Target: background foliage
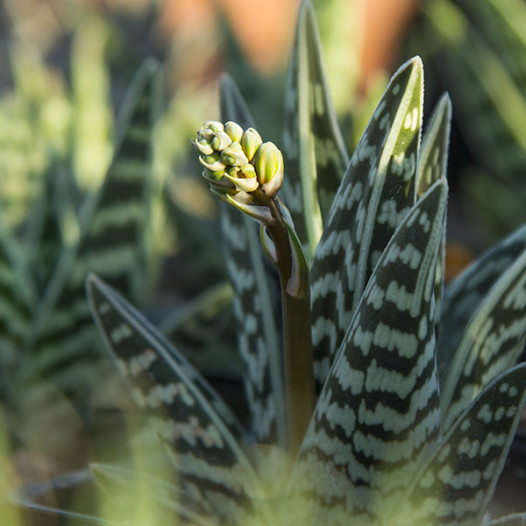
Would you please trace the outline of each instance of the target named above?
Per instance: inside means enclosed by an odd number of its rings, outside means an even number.
[[[4,1],[0,9],[0,62],[0,208],[8,269],[16,268],[21,285],[15,294],[20,326],[0,332],[2,375],[35,368],[34,355],[40,344],[20,344],[20,335],[33,320],[61,255],[75,247],[83,232],[80,209],[100,191],[121,133],[117,115],[122,115],[124,95],[133,75],[145,58],[152,55],[161,60],[166,96],[155,124],[153,148],[148,161],[154,188],[149,204],[147,283],[134,299],[167,335],[234,400],[237,396],[242,361],[231,351],[235,337],[229,306],[232,296],[219,248],[216,205],[195,176],[199,169],[189,153],[189,139],[204,120],[218,117],[218,76],[226,69],[237,81],[263,134],[279,142],[283,119],[286,49],[291,47],[297,6],[295,2],[276,2],[279,18],[271,11],[257,18],[258,26],[249,26],[253,13],[243,11],[241,3],[222,1],[216,11],[209,2],[158,2],[143,0],[132,2]],[[450,244],[448,270],[524,222],[524,144],[523,32],[526,9],[519,0],[456,3],[444,0],[399,3],[395,17],[379,2],[314,1],[319,20],[328,77],[346,149],[352,153],[390,74],[405,58],[420,53],[426,62],[426,107],[430,108],[444,87],[451,94],[455,120],[450,155],[451,209],[449,219]],[[69,445],[77,432],[83,435],[86,424],[47,377],[43,406],[52,407],[52,420],[34,418],[36,395],[25,394],[24,411],[20,411],[20,387],[2,388],[11,442],[33,452],[44,452],[46,477],[83,464],[90,448],[72,449],[54,466],[58,448],[28,440],[35,430],[55,425]],[[51,208],[55,214],[54,244],[45,244],[42,218]],[[116,395],[101,394],[103,407]],[[373,27],[392,27],[379,35]],[[269,40],[268,27],[279,36]],[[246,410],[242,403],[237,410],[243,416]]]

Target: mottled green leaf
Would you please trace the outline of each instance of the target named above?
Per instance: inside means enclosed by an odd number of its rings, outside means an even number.
[[[451,284],[447,288],[444,295],[440,322],[440,332],[438,340],[437,357],[441,386],[445,384],[455,354],[467,329],[470,320],[497,281],[516,260],[526,248],[526,226],[523,226],[496,245],[475,261]]]
[[[443,180],[434,184],[408,214],[389,242],[368,284],[325,383],[295,466],[290,489],[296,493],[306,516],[314,517],[314,524],[347,525],[352,516],[352,524],[369,524],[387,519],[406,489],[430,445],[438,439],[440,419],[439,385],[435,359],[434,303],[434,281],[438,252],[445,224],[446,184]]]
[[[280,307],[277,274],[261,248],[259,228],[256,222],[231,206],[220,204],[221,224],[227,270],[234,292],[233,307],[237,322],[238,347],[245,366],[244,380],[246,397],[251,415],[253,431],[258,442],[286,445],[287,437],[284,397],[284,383],[280,326]],[[252,126],[252,119],[236,86],[229,77],[225,77],[221,88],[221,113],[223,121],[233,120],[245,129]]]
[[[416,180],[416,192],[418,197],[422,196],[433,183],[447,175],[447,167],[451,114],[451,102],[448,94],[443,94],[428,121],[422,142],[418,164]],[[442,299],[444,287],[446,229],[444,229],[437,266],[435,289],[435,298],[437,303],[435,324],[438,332],[439,326]]]
[[[403,500],[398,515],[401,520],[392,524],[458,525],[463,526],[480,524],[502,468],[519,420],[526,394],[526,365],[520,365],[502,375],[487,386],[456,422],[444,437],[427,462],[413,479],[412,486]]]
[[[0,347],[2,351],[0,362],[0,372],[4,386],[10,378],[15,361],[18,357],[14,353],[19,347],[30,324],[30,320],[36,299],[36,287],[24,257],[24,253],[13,232],[0,215]]]
[[[441,393],[441,402],[443,427],[447,430],[464,409],[487,384],[497,376],[514,365],[519,357],[524,347],[524,339],[526,335],[526,249],[492,287],[471,318],[451,362]]]
[[[335,194],[345,172],[349,159],[337,122],[326,78],[317,26],[311,4],[305,1],[300,4],[294,48],[289,67],[285,103],[284,154],[286,176],[284,182],[283,199],[290,211],[299,237],[302,242],[307,261],[311,261]]]
[[[28,338],[27,346],[32,361],[23,372],[23,379],[42,375],[53,379],[62,390],[79,392],[81,383],[88,387],[95,378],[90,375],[96,355],[93,348],[96,335],[90,316],[84,292],[84,280],[88,271],[95,271],[120,289],[137,295],[140,291],[139,280],[144,277],[140,266],[144,266],[143,235],[148,214],[146,201],[150,170],[150,138],[155,117],[151,110],[153,97],[158,96],[155,72],[158,66],[152,62],[146,62],[136,75],[124,103],[118,143],[114,157],[101,188],[96,194],[87,197],[80,213],[78,242],[71,246],[65,246],[36,313],[33,329]]]
[[[218,518],[229,524],[244,524],[243,518],[249,518],[253,510],[249,497],[260,493],[255,473],[243,451],[244,433],[232,412],[198,372],[155,328],[118,294],[92,274],[87,280],[87,290],[91,308],[98,328],[119,371],[129,386],[131,395],[139,407],[147,412],[152,428],[167,447],[168,456],[176,470],[182,491],[188,494],[186,505],[205,517]]]
[[[417,164],[420,136],[422,107],[423,67],[419,58],[414,58],[401,67],[391,80],[355,152],[332,206],[325,230],[316,251],[311,271],[311,295],[315,373],[319,386],[323,383],[333,359],[374,268],[393,233],[415,201]]]

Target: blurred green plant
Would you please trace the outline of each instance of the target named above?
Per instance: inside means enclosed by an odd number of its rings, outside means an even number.
[[[526,181],[523,174],[526,159],[525,124],[526,120],[525,63],[526,41],[524,37],[524,26],[526,22],[526,7],[521,0],[470,0],[458,3],[447,0],[427,0],[423,5],[423,23],[416,27],[413,35],[419,50],[426,54],[429,62],[435,65],[439,81],[451,94],[459,127],[471,152],[474,163],[458,176],[458,180],[469,211],[492,239],[499,239],[526,221],[524,202],[526,194]]]
[[[146,462],[144,475],[127,466],[93,465],[93,477],[108,495],[133,493],[135,479],[144,481],[158,508],[174,512],[183,524],[417,524],[522,524],[523,514],[491,521],[485,514],[513,437],[526,396],[526,365],[515,365],[526,339],[526,227],[522,227],[471,265],[455,282],[443,291],[447,155],[451,109],[448,96],[441,97],[422,135],[423,67],[418,57],[407,62],[393,76],[350,160],[338,129],[322,65],[315,21],[310,3],[302,2],[287,87],[284,163],[274,146],[264,147],[237,87],[229,77],[223,81],[221,95],[222,123],[206,123],[195,141],[204,165],[204,177],[218,197],[232,205],[220,208],[227,266],[232,285],[238,347],[245,366],[244,381],[251,418],[249,437],[228,406],[183,355],[119,293],[93,274],[87,280],[87,291],[95,322],[135,402],[145,413],[167,456],[161,466],[171,466],[176,481]],[[299,384],[307,388],[315,381],[317,402],[296,413],[290,400]],[[310,309],[289,311],[290,300],[310,301]],[[281,176],[282,166],[284,184],[277,199],[277,186],[264,187]],[[296,426],[298,418],[309,425],[305,431]],[[289,374],[292,364],[301,379]]]
[[[160,110],[164,103],[161,74],[151,60],[142,67],[126,96],[119,99],[120,120],[114,127],[110,101],[107,43],[114,37],[108,23],[88,12],[72,33],[70,84],[45,61],[40,51],[12,36],[10,52],[14,82],[0,96],[0,261],[2,289],[0,304],[0,392],[12,433],[28,448],[59,450],[50,440],[45,448],[35,429],[49,426],[60,415],[64,443],[70,440],[65,421],[67,414],[77,426],[77,416],[63,396],[70,398],[85,419],[95,405],[103,403],[105,389],[92,387],[106,378],[84,293],[84,264],[96,265],[107,277],[144,307],[152,300],[168,258],[185,247],[194,256],[171,266],[186,274],[187,290],[162,290],[158,308],[151,313],[169,331],[176,330],[174,337],[183,348],[191,342],[196,363],[212,374],[218,375],[217,348],[209,352],[214,333],[226,335],[224,305],[229,296],[224,290],[224,267],[209,262],[217,259],[221,245],[209,226],[214,215],[212,198],[183,174],[171,175],[172,163],[188,164],[188,138],[199,120],[201,101],[192,105],[196,115],[191,117],[187,107],[190,98],[184,88],[170,99],[161,117]],[[180,298],[211,285],[217,287],[204,295],[210,300],[205,307],[201,300],[172,312]],[[172,192],[176,180],[179,187],[185,185],[186,202]],[[225,375],[237,375],[240,367],[232,360],[232,368],[226,368]],[[178,130],[178,140],[168,138],[174,127]],[[170,217],[170,229],[166,229],[166,216]],[[30,416],[39,408],[39,419]],[[72,448],[71,456],[78,456],[77,448]]]
[[[151,210],[155,204],[151,174],[150,143],[156,116],[155,104],[159,100],[157,66],[149,61],[139,71],[124,102],[114,156],[100,187],[94,192],[81,192],[76,181],[58,156],[49,151],[49,165],[39,174],[42,191],[32,198],[23,223],[16,228],[0,216],[0,279],[2,293],[0,299],[0,343],[1,397],[10,431],[16,439],[30,449],[50,448],[66,456],[67,447],[56,447],[61,441],[68,442],[77,425],[75,412],[63,400],[67,396],[86,420],[93,409],[94,385],[104,384],[107,369],[101,357],[84,292],[84,278],[88,268],[97,267],[106,277],[139,301],[146,299],[151,289],[155,260],[158,256],[147,243]],[[57,421],[62,422],[62,432],[53,439],[42,439],[42,429]],[[71,447],[73,456],[79,451]]]
[[[58,163],[73,176],[75,185],[84,191],[96,189],[100,184],[111,159],[113,126],[109,104],[109,85],[104,48],[108,30],[100,22],[89,19],[76,30],[72,47],[72,84],[70,93],[59,73],[46,66],[40,53],[29,44],[13,39],[10,46],[11,64],[14,82],[12,90],[7,90],[0,99],[0,117],[1,201],[4,219],[10,225],[16,228],[25,223],[29,210],[43,190],[44,184],[42,174]],[[96,41],[96,47],[89,44]]]

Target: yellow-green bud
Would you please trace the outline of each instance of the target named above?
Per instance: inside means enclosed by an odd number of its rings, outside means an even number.
[[[240,167],[248,163],[248,160],[242,148],[240,143],[234,142],[231,144],[221,152],[222,161],[226,164],[233,166]]]
[[[254,171],[254,175],[248,175],[248,176],[244,173],[242,168],[232,167],[234,168],[229,169],[225,175],[235,186],[239,190],[245,192],[253,192],[258,188],[259,184]]]
[[[283,158],[281,153],[277,146],[271,142],[266,142],[260,146],[254,158],[254,165],[258,180],[265,194],[271,196],[275,195],[282,185],[283,179]]]
[[[222,131],[218,131],[215,135],[211,143],[212,148],[217,151],[222,151],[233,142],[227,133]]]
[[[229,121],[224,126],[225,131],[233,142],[240,142],[243,136],[243,130],[241,126],[235,122]]]
[[[222,123],[219,121],[207,121],[204,126],[203,128],[210,130],[214,132],[224,131],[224,127]]]
[[[197,139],[200,143],[203,139],[208,142],[211,142],[215,136],[216,133],[220,131],[224,131],[224,128],[221,122],[215,121],[208,121],[197,131]]]
[[[207,169],[212,172],[217,172],[224,171],[225,167],[225,163],[221,160],[221,156],[219,153],[215,153],[207,156],[200,156],[199,159],[200,163]]]
[[[256,178],[256,172],[254,166],[251,164],[247,164],[243,166],[240,169],[244,176],[248,178],[250,177]]]
[[[248,205],[256,198],[251,194],[260,188],[267,196],[273,196],[280,189],[283,179],[283,158],[278,148],[271,142],[263,143],[260,135],[254,128],[250,128],[245,131],[236,122],[228,122],[224,125],[217,121],[208,121],[197,131],[197,138],[191,142],[199,153],[199,159],[204,168],[203,175],[210,185],[212,191],[219,195],[235,197],[236,202]]]
[[[258,149],[262,143],[261,135],[253,128],[248,128],[245,132],[242,139],[241,144],[244,152],[250,162],[252,161],[255,154]]]
[[[204,139],[200,139],[202,140],[195,140],[191,142],[201,155],[210,155],[214,153],[214,149],[209,142]]]

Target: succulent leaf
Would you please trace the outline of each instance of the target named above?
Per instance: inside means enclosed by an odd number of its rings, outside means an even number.
[[[78,191],[76,181],[61,163],[52,160],[43,177],[43,188],[41,197],[33,206],[28,218],[26,230],[27,234],[24,238],[25,245],[30,248],[28,256],[29,264],[33,269],[38,294],[42,295],[51,276],[63,245],[75,243],[78,232],[78,220],[74,198]]]
[[[419,157],[416,179],[416,192],[418,197],[422,196],[431,185],[442,177],[446,177],[451,116],[451,102],[448,94],[443,94],[432,113],[423,136]],[[437,304],[435,325],[438,333],[440,323],[441,304],[444,287],[446,228],[444,231],[437,267],[435,289],[435,296]]]
[[[468,326],[469,322],[485,298],[498,280],[526,249],[526,225],[515,231],[476,260],[452,283],[446,289],[443,301],[437,350],[437,359],[441,383],[443,387],[450,373],[450,368],[455,353],[459,346]]]
[[[246,369],[243,378],[245,385],[245,392],[251,416],[251,426],[257,442],[285,445],[287,440],[286,419],[284,403],[284,383],[282,364],[279,289],[277,272],[270,266],[265,264],[265,254],[259,240],[258,227],[253,220],[229,206],[221,206],[220,211],[221,230],[223,234],[225,257],[228,275],[234,290],[233,310],[237,321],[238,347]],[[224,77],[221,87],[221,115],[223,119],[238,122],[247,132],[253,125],[253,121],[235,83],[228,77]]]
[[[36,285],[33,280],[26,263],[22,249],[13,232],[0,215],[0,347],[7,353],[14,350],[21,345],[29,327],[31,314],[36,302]],[[3,375],[10,376],[6,370]],[[9,361],[5,355],[6,360],[4,364]]]
[[[349,516],[358,524],[369,524],[386,519],[395,507],[430,446],[439,436],[440,414],[439,388],[435,357],[434,308],[434,279],[438,253],[445,222],[447,185],[444,179],[435,183],[404,219],[387,246],[369,282],[329,373],[295,466],[290,487],[314,523],[347,524]]]
[[[453,96],[459,100],[458,111],[462,117],[459,122],[470,145],[498,177],[521,184],[526,153],[526,138],[524,127],[526,120],[526,106],[524,96],[524,54],[526,47],[523,30],[519,30],[519,25],[526,15],[526,10],[521,2],[504,2],[489,0],[479,2],[467,1],[458,6],[443,0],[434,0],[426,6],[426,30],[435,36],[435,42],[440,44],[438,57],[444,78]],[[469,12],[469,18],[463,11]],[[476,19],[470,24],[470,18]]]
[[[417,184],[416,192],[418,197],[422,196],[432,184],[441,178],[446,177],[451,117],[451,101],[447,93],[442,95],[435,107],[428,121],[423,137],[419,155],[419,159],[416,178]]]
[[[22,381],[43,375],[54,380],[60,388],[67,392],[80,390],[79,377],[88,385],[97,375],[89,376],[93,361],[93,346],[96,336],[84,291],[84,280],[88,271],[93,270],[122,290],[127,290],[139,297],[145,282],[145,269],[146,263],[144,235],[148,217],[148,207],[145,203],[150,177],[150,139],[155,117],[152,106],[157,95],[157,63],[148,60],[137,73],[127,95],[122,112],[118,145],[102,186],[96,194],[87,197],[80,212],[79,224],[80,236],[76,244],[64,248],[44,295],[36,310],[35,321],[26,343],[29,349],[36,351],[32,357],[30,367],[24,368]],[[56,353],[58,346],[64,351]]]
[[[464,409],[487,384],[497,376],[513,366],[517,361],[524,347],[524,337],[526,330],[526,249],[520,256],[497,281],[480,304],[471,318],[460,343],[455,353],[442,389],[441,399],[443,426],[446,431]]]
[[[153,430],[167,447],[167,454],[177,472],[182,491],[188,493],[187,505],[198,510],[201,515],[220,518],[231,524],[243,524],[253,511],[249,496],[262,494],[251,464],[243,452],[244,436],[240,423],[219,396],[180,353],[167,342],[157,330],[116,292],[92,274],[86,284],[93,316],[119,371],[130,386],[134,400],[140,408],[147,412]]]
[[[285,125],[283,142],[286,168],[287,172],[284,183],[284,198],[291,212],[298,235],[303,245],[307,261],[311,262],[334,196],[349,162],[349,157],[336,118],[324,68],[319,36],[312,6],[305,1],[300,4],[294,48],[289,66],[285,100]]]
[[[415,57],[402,66],[391,80],[354,154],[348,169],[335,197],[323,235],[317,247],[311,271],[311,293],[315,373],[318,384],[322,385],[335,353],[338,348],[373,270],[390,238],[415,201],[416,176],[422,109],[423,72],[421,60]]]
[[[506,372],[486,387],[450,429],[413,481],[412,485],[402,503],[403,509],[400,513],[406,520],[401,524],[456,524],[463,526],[480,524],[498,477],[501,471],[524,405],[526,394],[526,365],[522,364]]]

